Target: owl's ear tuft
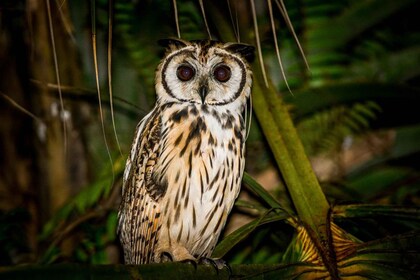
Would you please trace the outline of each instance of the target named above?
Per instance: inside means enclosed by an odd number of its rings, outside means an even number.
[[[247,44],[239,43],[228,43],[227,45],[226,43],[225,49],[233,53],[235,53],[239,54],[243,57],[249,62],[252,63],[255,57],[255,48],[252,46]]]
[[[187,42],[181,39],[175,38],[165,38],[167,39],[162,39],[158,40],[158,43],[159,45],[168,49],[179,49],[187,46],[188,44]]]

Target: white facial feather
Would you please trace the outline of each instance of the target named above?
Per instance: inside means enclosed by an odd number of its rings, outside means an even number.
[[[238,105],[242,108],[242,104],[249,96],[249,88],[252,82],[252,73],[244,59],[237,54],[226,51],[221,43],[206,49],[197,44],[192,44],[171,53],[166,57],[158,67],[156,74],[156,90],[158,98],[158,102],[161,104],[172,102],[186,102],[199,104],[203,103],[200,93],[200,89],[203,84],[206,86],[208,91],[203,104],[212,105],[225,105],[233,102],[238,99],[241,101]],[[178,68],[182,65],[186,65],[190,67],[194,70],[194,75],[189,81],[181,81],[177,75]],[[230,70],[230,77],[227,81],[223,82],[218,81],[214,76],[215,69],[222,64]]]

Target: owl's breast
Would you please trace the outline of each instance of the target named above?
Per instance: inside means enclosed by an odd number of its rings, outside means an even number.
[[[163,113],[161,133],[161,148],[156,167],[155,174],[167,185],[167,190],[161,202],[165,223],[162,227],[174,238],[185,245],[190,252],[199,252],[197,248],[207,248],[199,254],[204,256],[212,250],[229,213],[239,192],[244,166],[243,152],[244,146],[242,117],[238,115],[216,112],[211,108],[204,108],[200,105],[181,106],[173,105]],[[165,229],[165,224],[172,225]]]
[[[234,161],[241,161],[243,157],[244,141],[244,129],[243,120],[240,114],[234,115],[227,111],[221,113],[216,111],[216,109],[205,106],[192,104],[188,106],[176,104],[170,107],[164,112],[162,120],[162,136],[160,156],[160,161],[161,169],[168,179],[174,183],[178,183],[182,172],[190,178],[203,176],[207,183],[203,183],[204,187],[209,184],[210,178],[214,176],[225,164],[229,164],[228,168],[232,167]]]

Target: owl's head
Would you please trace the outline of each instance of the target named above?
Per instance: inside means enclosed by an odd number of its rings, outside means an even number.
[[[252,83],[252,73],[248,63],[254,58],[254,47],[239,43],[223,43],[216,41],[209,40],[191,41],[190,42],[177,39],[165,39],[158,42],[167,48],[165,56],[159,65],[156,72],[156,90],[158,103],[162,104],[170,102],[184,102],[217,106],[225,105],[233,103],[237,105],[244,105],[249,97]]]

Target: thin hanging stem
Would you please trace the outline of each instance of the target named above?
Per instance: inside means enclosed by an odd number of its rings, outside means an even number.
[[[177,4],[176,0],[173,0],[174,12],[176,26],[178,39],[179,37],[181,40],[181,35],[180,31],[179,20],[178,15]]]
[[[209,27],[207,21],[206,17],[205,12],[203,1],[204,0],[199,0],[199,2],[205,25],[208,35],[209,39],[211,40],[212,38]]]
[[[113,8],[113,0],[109,0],[109,4],[108,25],[108,44],[107,57],[108,81],[109,97],[110,101],[110,105],[111,117],[113,128],[114,134],[119,152],[122,156],[122,153],[117,133],[116,129],[114,113],[113,100],[112,79],[112,42],[113,12],[112,14]]]
[[[103,137],[105,144],[106,150],[112,167],[113,165],[113,161],[108,144],[107,137],[106,137],[104,120],[103,113],[101,98],[100,84],[99,81],[99,74],[97,56],[97,52],[96,29],[96,19],[95,0],[91,0],[91,12],[92,34],[92,49],[93,53],[94,65],[96,85],[98,97],[99,110]],[[115,179],[114,169],[112,168],[111,167],[112,173],[112,185]]]
[[[269,86],[265,69],[264,64],[263,58],[260,41],[258,28],[258,24],[257,20],[255,4],[254,0],[250,0],[251,6],[252,14],[254,25],[254,29],[256,38],[257,50],[263,77],[265,84],[266,87],[270,87]]]
[[[292,23],[288,15],[287,10],[283,1],[284,0],[276,0],[276,3],[280,11],[284,18],[286,23],[294,38],[302,57],[306,66],[309,71],[310,69],[309,64],[306,58],[306,56],[300,43],[295,31]]]
[[[64,103],[62,95],[61,87],[61,83],[59,71],[57,54],[56,50],[54,34],[54,30],[52,22],[52,17],[51,13],[50,0],[47,0],[47,10],[49,26],[50,36],[52,49],[53,53],[53,57],[57,83],[60,103],[60,117],[63,124],[64,152],[65,156],[67,152],[67,126],[66,119],[64,111]]]
[[[60,18],[63,24],[64,28],[66,32],[69,36],[74,44],[76,44],[76,40],[73,34],[71,25],[68,20],[64,15],[62,9],[63,6],[65,2],[65,0],[63,0],[60,4],[58,0],[55,0],[56,4],[58,8],[57,10],[58,10],[60,14]]]
[[[235,2],[233,3],[233,7],[235,11],[235,20],[234,20],[232,12],[232,9],[230,4],[230,0],[227,0],[227,4],[231,21],[233,29],[235,34],[235,39],[236,37],[237,42],[240,42],[240,38],[239,27],[238,20],[237,11],[235,7]]]
[[[287,80],[283,66],[281,59],[276,33],[275,25],[274,20],[271,0],[267,0],[270,18],[271,26],[273,35],[274,43],[275,48],[278,61],[281,71],[283,78],[288,89],[291,94],[293,95],[288,83]]]

